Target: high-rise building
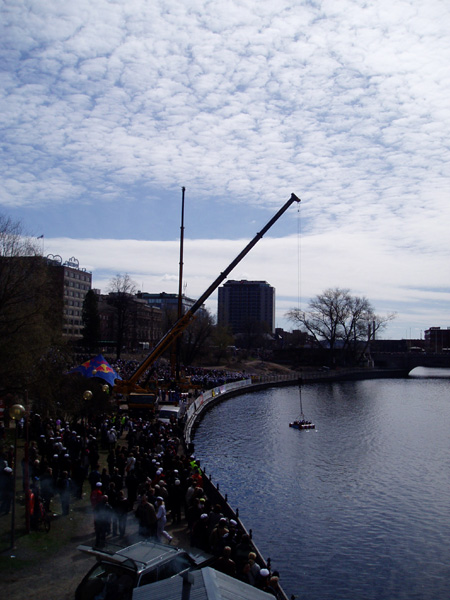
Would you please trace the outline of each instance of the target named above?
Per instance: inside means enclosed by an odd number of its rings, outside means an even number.
[[[223,326],[229,325],[234,333],[243,333],[256,324],[264,326],[268,332],[274,333],[275,313],[275,289],[264,281],[250,281],[244,280],[238,281],[230,280],[218,289],[218,325]]]
[[[38,256],[25,256],[1,257],[2,265],[8,268],[8,274],[14,273],[15,293],[17,294],[17,284],[24,280],[22,284],[27,291],[27,300],[30,305],[33,301],[33,295],[38,293],[42,294],[42,284],[46,281],[45,293],[49,312],[56,327],[60,327],[64,338],[77,339],[82,337],[82,312],[84,299],[92,284],[92,274],[81,268],[77,259],[73,257],[64,263],[60,255],[50,255],[46,257]],[[3,268],[0,282],[5,290],[7,285],[11,288],[12,277],[6,277],[6,270]],[[40,279],[36,275],[40,273]],[[31,277],[30,272],[35,276]]]
[[[79,266],[79,261],[74,257],[63,263],[60,256],[50,255],[45,259],[54,279],[56,285],[55,290],[56,300],[61,300],[63,305],[62,312],[62,331],[64,337],[72,339],[80,339],[82,335],[83,324],[82,319],[83,304],[86,295],[92,286],[92,274]]]

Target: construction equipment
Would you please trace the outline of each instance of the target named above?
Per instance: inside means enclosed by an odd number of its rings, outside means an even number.
[[[265,226],[248,244],[234,260],[230,264],[216,279],[186,313],[180,317],[161,339],[146,358],[139,366],[128,380],[116,380],[114,388],[114,392],[121,394],[129,394],[133,392],[140,392],[147,393],[147,391],[138,385],[138,381],[144,374],[184,331],[193,319],[196,312],[227,277],[234,268],[249,252],[263,236],[294,202],[298,202],[302,201],[296,195],[292,193],[290,198],[269,222]]]

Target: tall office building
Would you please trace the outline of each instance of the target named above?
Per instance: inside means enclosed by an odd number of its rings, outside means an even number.
[[[87,293],[92,288],[92,274],[79,266],[79,262],[74,256],[63,263],[60,256],[49,255],[46,259],[48,267],[53,274],[55,285],[55,296],[54,300],[62,304],[62,326],[63,336],[71,340],[81,339],[83,326],[82,317],[82,313],[84,300]]]
[[[64,263],[59,255],[50,255],[46,257],[38,256],[26,256],[0,257],[0,287],[9,294],[9,302],[14,299],[17,310],[26,305],[31,306],[35,301],[34,294],[43,294],[48,303],[47,311],[56,327],[60,327],[65,338],[79,340],[82,336],[82,312],[84,299],[92,284],[92,274],[79,266],[78,260],[73,257]],[[18,295],[20,290],[24,291]]]
[[[270,333],[274,333],[275,313],[275,289],[264,281],[250,281],[244,280],[238,281],[230,280],[218,289],[218,324],[221,326],[229,325],[234,334],[246,332],[248,328],[256,323],[264,325]]]

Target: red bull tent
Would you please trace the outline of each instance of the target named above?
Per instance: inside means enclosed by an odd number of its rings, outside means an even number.
[[[70,374],[78,372],[85,377],[89,378],[94,377],[100,378],[106,381],[109,385],[114,386],[115,380],[118,379],[122,379],[118,373],[112,368],[103,356],[100,354],[68,372]]]

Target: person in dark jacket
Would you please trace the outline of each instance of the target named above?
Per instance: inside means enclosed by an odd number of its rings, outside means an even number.
[[[111,526],[112,512],[112,508],[109,503],[107,495],[103,495],[97,504],[94,509],[94,526],[96,538],[96,547],[101,548],[105,545],[106,536],[110,530]]]
[[[13,471],[11,467],[7,466],[0,472],[0,514],[8,514],[10,510],[13,496],[14,485],[13,478]]]
[[[70,507],[71,493],[71,480],[69,476],[67,471],[63,471],[57,481],[56,487],[59,494],[61,503],[62,515],[65,516],[69,514]]]

